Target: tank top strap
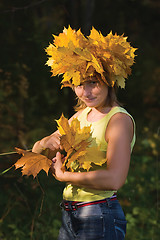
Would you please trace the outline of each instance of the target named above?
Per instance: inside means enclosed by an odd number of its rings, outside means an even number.
[[[132,120],[133,118],[124,108],[116,106],[117,107],[113,107],[109,112],[109,114],[108,112],[106,116],[107,116],[108,123],[109,121],[113,115],[115,115],[117,113],[124,113],[130,116]]]
[[[90,109],[92,108],[86,107],[81,113],[78,117],[79,122],[80,121],[83,121],[87,122],[87,117],[88,113],[92,110]]]

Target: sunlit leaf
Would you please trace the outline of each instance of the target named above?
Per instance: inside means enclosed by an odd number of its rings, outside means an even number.
[[[43,170],[45,171],[48,176],[48,172],[52,164],[52,161],[45,156],[40,154],[35,153],[24,150],[23,149],[15,148],[17,152],[18,153],[23,155],[15,164],[15,168],[18,169],[18,168],[22,168],[22,175],[27,175],[27,176],[31,175],[35,178],[40,171]]]

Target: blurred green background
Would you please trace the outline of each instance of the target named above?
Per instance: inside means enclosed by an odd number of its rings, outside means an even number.
[[[1,33],[0,42],[1,49],[0,56],[0,153],[14,151],[14,146],[29,150],[34,142],[51,133],[56,129],[55,119],[59,118],[62,112],[69,118],[74,112],[73,107],[75,103],[73,94],[69,88],[60,89],[60,77],[51,78],[50,68],[45,65],[47,58],[44,50],[53,39],[52,34],[58,35],[68,25],[78,30],[80,27],[83,33],[89,34],[92,25],[106,35],[111,31],[118,34],[128,36],[128,40],[137,50],[136,64],[132,68],[132,74],[127,81],[125,90],[119,89],[118,95],[125,108],[134,116],[137,127],[137,141],[132,156],[129,174],[127,182],[118,193],[119,199],[123,207],[128,222],[126,240],[158,240],[160,235],[160,218],[159,214],[160,206],[160,157],[159,153],[160,139],[160,102],[159,98],[160,86],[160,0],[154,0],[45,0],[0,0],[0,29]],[[20,172],[13,169],[0,177],[0,240],[46,240],[57,239],[58,230],[61,222],[61,214],[59,205],[64,185],[54,180],[50,174],[47,178],[45,173],[41,172],[36,180],[31,177],[22,177]],[[11,155],[0,156],[0,172],[12,165],[19,156],[13,154]]]

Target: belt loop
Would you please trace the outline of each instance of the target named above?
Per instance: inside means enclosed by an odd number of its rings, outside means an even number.
[[[106,204],[108,207],[108,199],[106,197]]]
[[[68,206],[69,210],[73,210],[73,207],[71,202],[68,202]]]
[[[74,205],[76,211],[78,208],[78,207],[76,203]]]
[[[107,200],[107,204],[109,208],[112,207],[112,202],[110,198],[107,198],[109,199],[105,199]]]

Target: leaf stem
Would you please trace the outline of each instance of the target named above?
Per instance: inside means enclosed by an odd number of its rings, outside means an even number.
[[[4,174],[10,170],[14,165],[12,165],[12,166],[0,173],[0,176]]]

